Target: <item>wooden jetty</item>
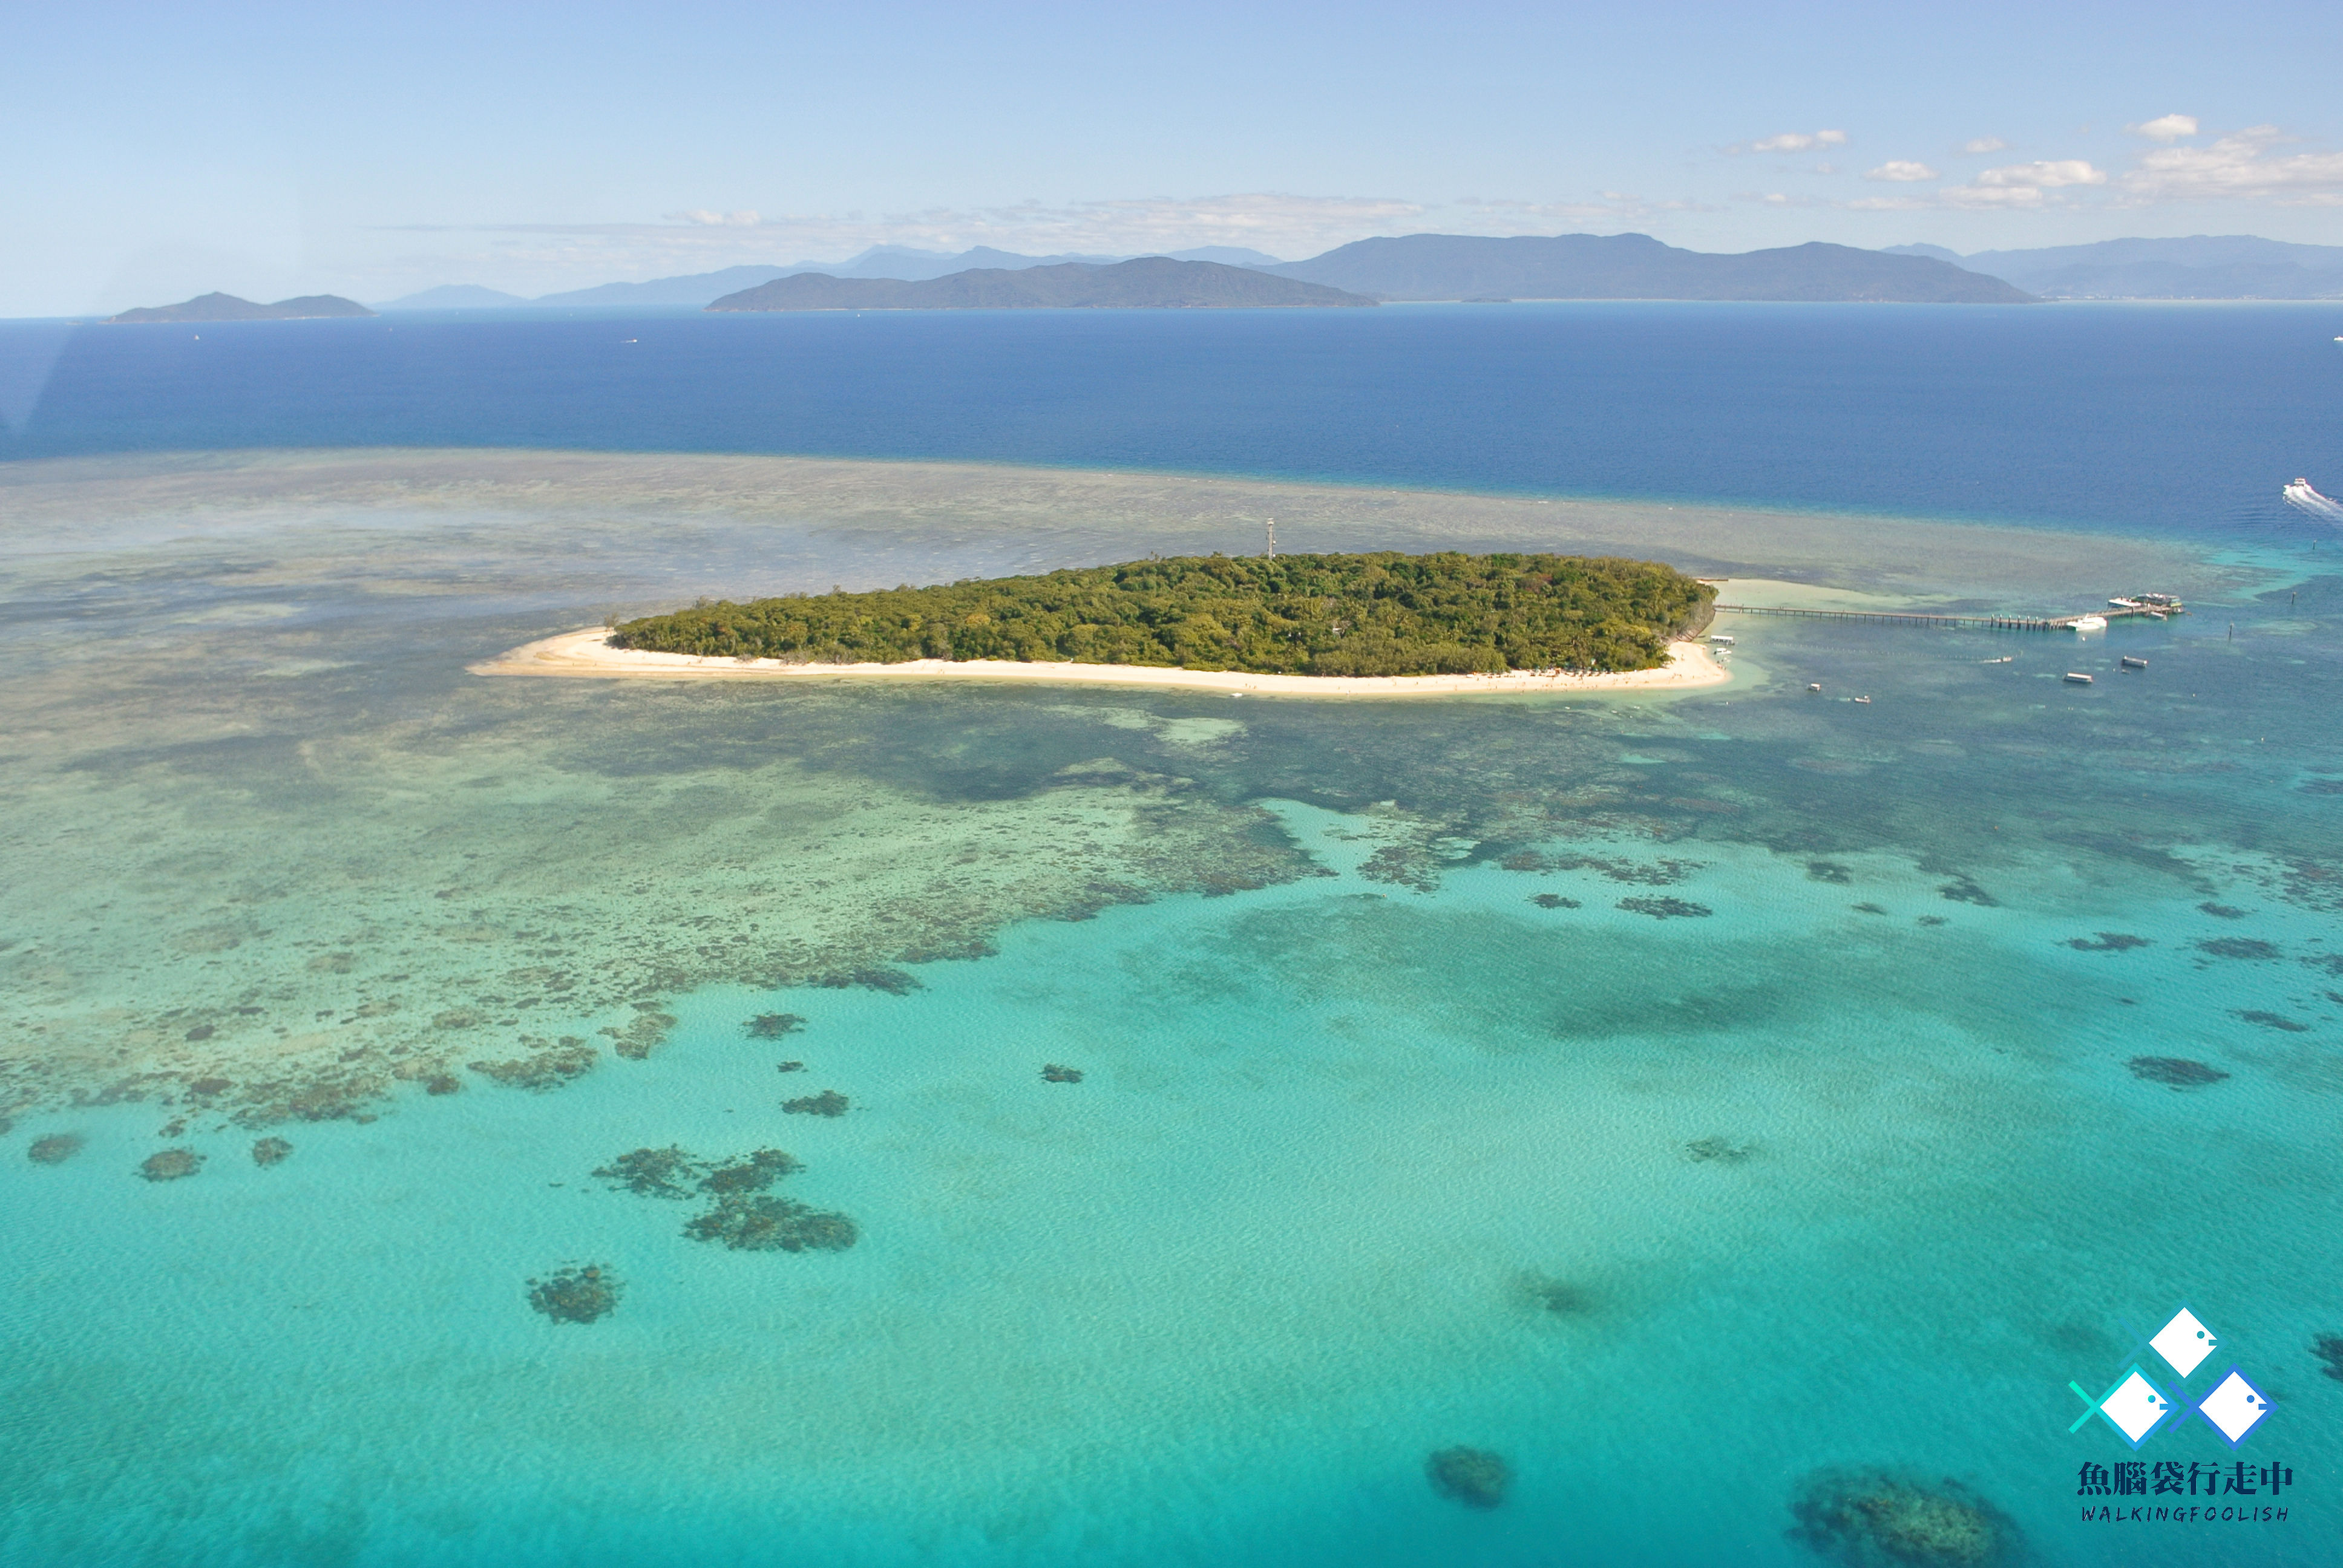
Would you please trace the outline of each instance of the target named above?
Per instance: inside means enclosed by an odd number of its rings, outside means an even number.
[[[1795,617],[1896,625],[1955,628],[1970,627],[2006,630],[2041,631],[2072,630],[2084,622],[2135,618],[2161,619],[2186,612],[2181,600],[2160,594],[2143,594],[2128,599],[2110,600],[2107,608],[2061,617],[2036,617],[2008,615],[1966,615],[1783,608],[1717,603],[1714,608],[1719,612]]]

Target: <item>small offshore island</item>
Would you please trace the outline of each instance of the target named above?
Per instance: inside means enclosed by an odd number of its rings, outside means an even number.
[[[1357,554],[1173,558],[925,588],[718,602],[535,643],[473,668],[484,674],[808,677],[872,674],[1104,681],[1290,694],[1374,695],[1616,686],[1679,687],[1721,683],[1728,675],[1702,648],[1684,641],[1708,624],[1715,589],[1660,563],[1554,554]]]

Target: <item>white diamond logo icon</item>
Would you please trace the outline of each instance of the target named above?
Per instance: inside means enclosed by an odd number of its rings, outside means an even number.
[[[2208,1329],[2185,1306],[2149,1341],[2151,1346],[2185,1379],[2215,1350],[2217,1342]]]
[[[2269,1412],[2269,1402],[2233,1369],[2198,1405],[2200,1412],[2234,1446]]]
[[[2157,1426],[2172,1408],[2168,1402],[2135,1366],[2117,1387],[2099,1403],[2099,1410],[2136,1448]]]

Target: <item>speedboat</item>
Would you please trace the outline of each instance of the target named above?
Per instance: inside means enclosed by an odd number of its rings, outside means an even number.
[[[2094,615],[2083,615],[2074,618],[2069,624],[2070,628],[2079,633],[2105,629],[2108,623],[2104,617]]]

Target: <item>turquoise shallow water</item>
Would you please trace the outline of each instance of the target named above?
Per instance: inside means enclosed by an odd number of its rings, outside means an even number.
[[[20,598],[170,612],[15,624],[7,851],[12,881],[43,890],[5,922],[10,1130],[0,1142],[0,1549],[25,1563],[1809,1563],[1836,1560],[1789,1537],[1800,1489],[1834,1468],[1954,1480],[2006,1516],[2026,1561],[2322,1563],[2336,1555],[2343,1392],[2310,1348],[2343,1327],[2335,1211],[2343,849],[2333,830],[2336,583],[2283,552],[2237,560],[2228,603],[2088,643],[1741,622],[1734,687],[1678,699],[1292,705],[1151,692],[708,690],[475,681],[460,661],[576,618],[518,591],[561,547],[476,518],[468,534],[162,536],[13,567]],[[2076,1465],[2130,1457],[2103,1426],[2069,1435],[2070,1379],[2098,1388],[2187,1300],[2279,1407],[2240,1452],[2294,1469],[2285,1524],[2121,1530],[2077,1523]],[[616,1191],[590,1172],[627,1150],[673,1144],[710,1159],[780,1146],[805,1163],[778,1191],[855,1219],[844,1252],[731,1253],[682,1234],[699,1206]],[[1460,1442],[1503,1453],[1513,1477],[1502,1508],[1467,1509],[1426,1484],[1425,1455]],[[528,1282],[588,1262],[625,1282],[608,1318],[558,1325],[528,1310]],[[534,1094],[473,1068],[590,1043],[592,1070]],[[228,663],[93,667],[89,638],[234,652]],[[2135,1077],[2132,1057],[2187,1057],[2228,1075],[2188,1091]],[[2203,1424],[2152,1439],[2141,1458],[2231,1459]],[[206,1157],[192,1180],[142,1182],[137,1164],[164,1147]],[[676,1020],[640,1060],[612,1050],[650,1012]],[[837,1119],[782,1113],[786,1096],[847,1094]],[[745,1020],[780,1010],[807,1020],[785,1040],[750,1039]],[[25,1157],[55,1133],[87,1141],[62,1164]],[[247,1151],[264,1131],[295,1151],[265,1169]]]

